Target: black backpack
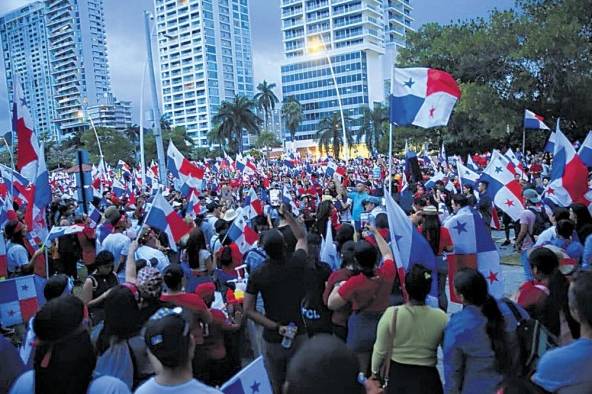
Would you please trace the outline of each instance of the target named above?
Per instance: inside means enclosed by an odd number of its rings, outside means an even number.
[[[532,212],[535,216],[535,221],[532,233],[529,234],[534,241],[534,236],[538,236],[540,234],[545,230],[551,226],[551,223],[549,218],[545,211],[542,207],[540,211],[531,207],[527,209]]]
[[[507,305],[517,321],[517,327],[516,332],[518,339],[520,350],[520,371],[517,371],[518,376],[531,376],[536,369],[538,361],[546,351],[558,347],[559,343],[558,339],[552,334],[537,320],[530,318],[524,318],[520,313],[512,301],[505,299],[502,301]]]

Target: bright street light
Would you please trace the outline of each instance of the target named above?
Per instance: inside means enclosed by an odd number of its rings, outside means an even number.
[[[332,62],[330,57],[322,34],[308,37],[307,52],[312,55],[317,54],[324,54],[327,60],[335,88],[340,112],[342,127],[345,160],[349,160],[349,149],[347,141],[346,128],[345,120],[341,97],[337,81]]]

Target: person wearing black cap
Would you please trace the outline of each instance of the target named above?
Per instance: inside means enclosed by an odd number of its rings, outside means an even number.
[[[191,394],[195,393],[208,394],[221,394],[221,392],[202,383],[193,378],[192,367],[192,360],[195,348],[195,340],[190,331],[190,324],[182,315],[182,308],[160,308],[145,325],[144,339],[148,348],[148,356],[156,372],[156,376],[151,378],[136,390],[135,394],[156,394],[167,392],[178,394]]]
[[[287,364],[304,341],[305,328],[301,313],[301,302],[304,296],[304,285],[303,280],[308,248],[306,230],[282,204],[279,208],[279,212],[287,222],[297,240],[295,250],[290,258],[286,257],[288,253],[284,236],[279,230],[273,229],[266,232],[262,238],[262,245],[269,259],[249,277],[244,300],[244,308],[246,316],[264,327],[263,337],[264,343],[264,363],[275,393],[279,393],[285,380]],[[264,303],[265,314],[258,312],[255,307],[256,299],[260,292]]]

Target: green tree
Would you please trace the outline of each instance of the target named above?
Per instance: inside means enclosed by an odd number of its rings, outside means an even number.
[[[96,130],[101,146],[105,162],[115,164],[118,160],[122,160],[128,163],[135,163],[135,150],[133,145],[129,140],[122,132],[109,128],[98,127]],[[90,154],[90,159],[92,163],[99,163],[99,151],[94,131],[87,128],[82,134],[80,138],[81,146],[88,150]]]
[[[385,133],[388,127],[388,123],[389,119],[388,114],[388,108],[379,103],[375,104],[373,110],[366,106],[362,110],[361,126],[357,134],[357,143],[360,143],[363,138],[364,140],[369,152],[373,154],[377,153],[380,141],[380,140]]]
[[[276,105],[279,101],[273,90],[276,86],[275,82],[269,84],[265,79],[263,82],[259,83],[257,87],[258,93],[255,93],[254,100],[258,108],[264,112],[264,123],[267,130],[269,127],[268,121],[271,111],[274,110]]]
[[[267,157],[269,157],[269,152],[271,147],[279,147],[282,145],[274,133],[266,131],[264,131],[256,139],[254,144],[256,148],[261,149],[265,149]]]
[[[561,118],[562,129],[575,138],[582,138],[587,130],[592,129],[592,97],[589,93],[592,89],[592,28],[592,13],[581,11],[590,9],[590,0],[518,0],[515,11],[494,11],[488,19],[477,19],[444,26],[427,24],[408,36],[407,48],[400,51],[399,65],[405,67],[418,66],[438,68],[450,72],[460,83],[463,95],[448,125],[441,132],[452,153],[465,153],[469,150],[485,150],[511,141],[520,146],[521,122],[524,109],[528,108],[546,117],[551,125],[556,118]],[[540,133],[531,133],[530,147],[542,146],[544,138],[540,138]]]
[[[229,149],[233,152],[242,152],[242,137],[244,132],[257,135],[259,134],[261,119],[254,113],[254,102],[245,96],[236,95],[233,101],[223,101],[217,113],[212,119],[212,123],[218,124],[218,135],[225,140],[228,144]]]
[[[321,155],[323,151],[328,152],[331,147],[336,160],[339,159],[342,147],[344,143],[341,116],[339,111],[335,111],[330,117],[323,118],[319,123],[318,130],[316,135]],[[346,129],[345,133],[348,145],[351,146],[353,142],[353,137],[347,130],[347,124],[352,120],[346,117],[345,119],[346,123]]]
[[[290,133],[293,142],[295,140],[295,136],[296,132],[299,127],[302,120],[302,107],[298,100],[292,96],[288,96],[284,101],[282,107],[282,117],[284,121],[286,127]]]
[[[192,143],[186,139],[186,132],[185,128],[181,126],[176,127],[163,131],[163,139],[165,154],[170,140],[171,140],[178,150],[187,158],[192,159]],[[157,160],[157,152],[155,139],[153,133],[149,130],[145,130],[144,139],[144,147],[145,161],[147,165],[153,160]]]

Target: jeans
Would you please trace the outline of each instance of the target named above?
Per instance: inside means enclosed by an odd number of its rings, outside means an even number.
[[[307,340],[306,335],[296,335],[293,340],[292,345],[289,349],[282,348],[281,343],[268,342],[264,340],[263,352],[264,364],[271,382],[274,394],[280,394],[284,383],[286,379],[287,367],[290,360],[303,344]]]
[[[524,271],[525,277],[527,281],[530,281],[534,279],[534,276],[528,258],[528,250],[523,250],[522,252],[521,250],[520,260]]]

